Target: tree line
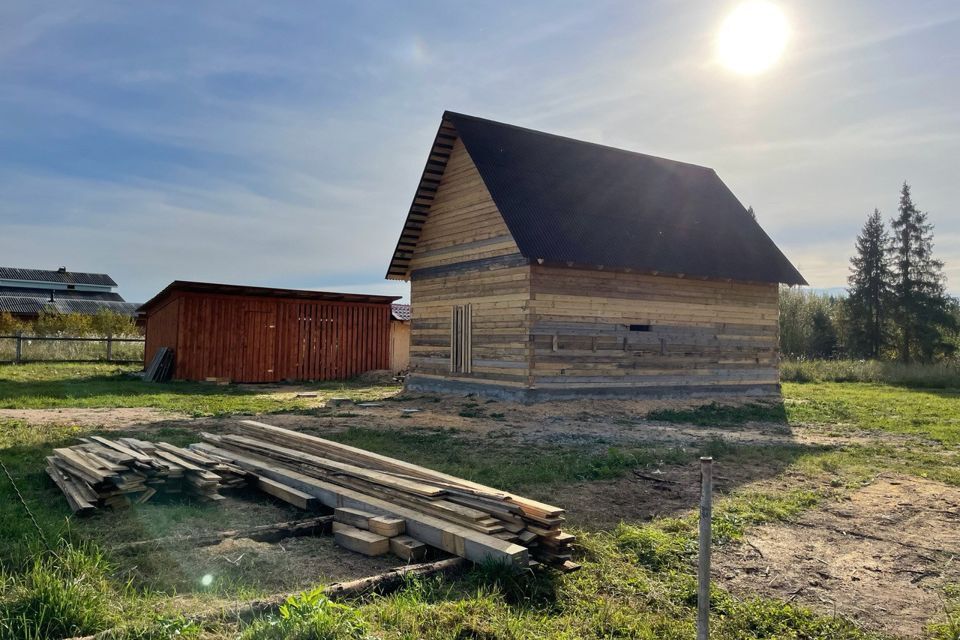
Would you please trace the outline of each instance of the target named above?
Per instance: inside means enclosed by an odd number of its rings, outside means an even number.
[[[933,256],[933,227],[925,213],[913,203],[910,186],[905,182],[901,190],[897,212],[887,225],[878,209],[869,215],[855,242],[846,296],[834,296],[783,287],[780,298],[780,326],[781,352],[789,357],[824,358],[846,357],[899,360],[903,362],[930,362],[955,355],[960,347],[960,307],[957,300],[946,293],[943,262]]]

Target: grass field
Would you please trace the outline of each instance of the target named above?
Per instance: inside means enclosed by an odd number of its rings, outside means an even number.
[[[314,594],[298,599],[283,616],[245,625],[227,618],[190,623],[191,616],[219,603],[250,599],[266,592],[267,565],[227,565],[212,587],[201,586],[189,566],[170,567],[167,555],[124,556],[110,551],[114,543],[194,530],[231,528],[242,517],[278,516],[270,505],[251,504],[247,513],[187,502],[151,503],[125,512],[103,513],[84,520],[70,519],[66,504],[43,472],[43,458],[53,448],[100,427],[0,417],[0,455],[38,523],[31,522],[6,476],[0,481],[0,638],[59,638],[116,628],[113,638],[209,637],[214,638],[647,638],[688,639],[694,634],[696,518],[691,506],[649,519],[627,515],[619,526],[581,524],[579,558],[585,568],[576,574],[509,574],[496,567],[478,567],[455,579],[413,581],[395,594],[338,604]],[[538,444],[535,457],[509,430],[520,430],[521,414],[502,407],[486,410],[497,430],[475,434],[433,426],[416,418],[375,426],[352,414],[326,412],[280,388],[270,390],[191,384],[150,385],[129,376],[130,369],[97,365],[33,365],[0,368],[0,409],[26,409],[147,407],[195,416],[298,412],[338,427],[328,437],[497,486],[561,502],[565,492],[622,482],[633,470],[684,469],[701,454],[713,455],[726,469],[766,469],[762,483],[734,482],[717,497],[714,537],[719,553],[760,523],[788,521],[859,488],[880,473],[896,472],[960,486],[960,392],[869,383],[785,383],[783,402],[736,406],[711,405],[689,410],[656,410],[638,420],[719,429],[721,433],[682,441],[638,437],[614,441],[610,437],[550,438]],[[841,615],[819,614],[789,599],[737,597],[716,585],[712,596],[714,638],[878,639],[890,637],[861,627]],[[943,589],[944,610],[931,620],[925,634],[939,640],[960,638],[960,587]],[[120,432],[182,444],[197,440],[189,421],[175,421],[146,432],[133,425]],[[388,397],[396,389],[351,383],[309,386],[320,393],[370,400]],[[755,423],[772,424],[776,434],[802,430],[816,440],[755,442],[738,438]],[[478,416],[476,403],[463,403],[447,412],[460,421],[468,404]],[[216,428],[216,418],[207,418],[203,428]]]

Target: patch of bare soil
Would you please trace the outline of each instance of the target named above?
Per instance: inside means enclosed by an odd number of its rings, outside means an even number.
[[[722,551],[717,557],[715,576],[724,586],[738,594],[756,594],[800,602],[824,613],[841,613],[869,629],[909,637],[919,636],[928,622],[943,613],[940,590],[946,583],[960,581],[960,489],[911,477],[881,476],[873,483],[851,495],[848,500],[805,513],[793,523],[760,526],[747,535],[747,543]]]
[[[114,429],[118,430],[127,429],[135,426],[140,427],[152,423],[173,420],[186,420],[190,417],[185,414],[153,408],[56,408],[54,409],[0,409],[0,420],[6,419],[21,420],[37,425],[62,424],[96,427],[101,427],[108,430]]]
[[[379,574],[403,563],[393,556],[368,557],[336,546],[331,535],[289,538],[275,543],[259,542],[244,538],[228,539],[217,545],[190,549],[174,555],[172,559],[187,576],[195,576],[197,581],[206,575],[267,593],[282,593],[299,591],[321,585]]]
[[[617,480],[575,483],[552,489],[543,496],[530,491],[533,497],[546,500],[561,495],[570,525],[590,530],[610,530],[621,522],[632,523],[649,521],[655,518],[680,516],[698,509],[700,488],[699,463],[695,461],[683,466],[666,466],[661,469],[647,470],[636,470]],[[817,479],[784,469],[785,462],[757,462],[732,465],[716,465],[714,487],[718,495],[732,490],[773,492],[794,490],[800,488],[829,490],[829,478]]]

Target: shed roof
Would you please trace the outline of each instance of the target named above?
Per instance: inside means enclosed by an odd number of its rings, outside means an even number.
[[[429,214],[430,191],[435,191],[454,140],[460,137],[525,259],[547,263],[610,268],[743,281],[807,284],[801,275],[711,168],[581,141],[453,112],[446,111],[387,278],[409,278],[408,267],[422,224]]]
[[[74,284],[116,287],[117,283],[107,274],[76,272],[62,270],[50,270],[9,267],[0,267],[0,279],[30,282],[40,282]]]
[[[176,292],[185,292],[218,295],[297,299],[313,301],[348,302],[365,303],[390,304],[401,296],[390,296],[344,293],[238,285],[177,280],[172,282],[160,292],[140,307],[138,311],[143,314],[148,311],[170,295]]]

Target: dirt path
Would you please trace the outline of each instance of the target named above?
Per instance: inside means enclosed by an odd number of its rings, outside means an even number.
[[[53,424],[67,424],[94,427],[101,427],[105,429],[124,429],[173,420],[189,420],[189,415],[153,408],[58,408],[56,409],[0,409],[0,420],[22,420],[32,424],[44,425]]]
[[[883,476],[850,496],[849,500],[803,514],[795,523],[760,526],[748,534],[746,543],[717,553],[716,574],[721,584],[739,594],[756,594],[800,602],[824,613],[841,612],[867,628],[907,637],[920,637],[926,624],[944,611],[940,591],[945,584],[960,581],[960,489],[912,477]]]

